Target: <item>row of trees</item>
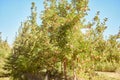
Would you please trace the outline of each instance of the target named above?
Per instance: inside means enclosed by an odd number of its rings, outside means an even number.
[[[44,2],[45,8],[44,6],[45,10],[42,13],[41,18],[42,22],[41,25],[37,24],[37,15],[35,3],[32,3],[31,11],[31,15],[29,19],[21,24],[21,28],[19,29],[18,34],[16,37],[12,51],[5,66],[5,69],[7,69],[14,80],[45,80],[43,79],[50,80],[54,79],[59,80],[75,80],[80,77],[81,72],[88,74],[89,72],[89,78],[91,78],[92,71],[95,70],[105,70],[107,69],[99,68],[101,64],[99,63],[109,63],[113,64],[115,62],[120,62],[120,44],[118,39],[120,38],[120,33],[119,33],[115,35],[111,35],[106,41],[104,38],[103,34],[106,28],[106,24],[107,18],[104,19],[101,23],[99,17],[99,12],[97,12],[97,13],[93,19],[94,20],[87,23],[85,19],[86,14],[87,16],[87,11],[89,10],[88,5],[88,0],[70,0],[72,1],[64,0],[45,0]],[[82,29],[86,29],[86,33],[82,33]]]

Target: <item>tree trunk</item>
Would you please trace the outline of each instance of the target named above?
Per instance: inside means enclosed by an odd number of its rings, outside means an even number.
[[[45,80],[48,80],[48,74],[45,75]]]
[[[67,80],[67,74],[66,67],[67,69],[66,60],[65,58],[63,65],[64,63],[64,76],[65,80]]]
[[[73,69],[73,76],[74,76],[73,80],[77,80],[76,73],[75,69]]]

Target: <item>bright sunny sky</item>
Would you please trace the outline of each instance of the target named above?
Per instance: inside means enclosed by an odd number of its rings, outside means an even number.
[[[15,38],[15,34],[18,30],[18,29],[20,26],[21,22],[24,22],[30,14],[31,2],[35,2],[37,7],[38,17],[40,14],[41,10],[43,10],[43,0],[0,0],[0,32],[2,32],[2,38],[5,39],[6,39],[6,36],[9,43],[10,44],[12,44]],[[100,16],[101,20],[106,17],[108,18],[107,26],[108,26],[107,30],[106,30],[104,35],[107,36],[111,34],[117,34],[119,30],[120,22],[120,0],[90,0],[89,3],[89,5],[90,11],[88,12],[89,16],[88,15],[87,20],[92,20],[92,19],[98,10],[99,12],[100,10]]]

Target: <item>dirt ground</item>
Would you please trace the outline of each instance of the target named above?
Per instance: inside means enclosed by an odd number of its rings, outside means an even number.
[[[0,78],[0,80],[9,80],[9,78]]]
[[[97,71],[96,73],[99,75],[100,75],[112,78],[119,80],[120,80],[120,73],[110,72],[101,72]]]
[[[120,80],[120,73],[112,72],[104,72],[96,71],[96,72],[98,75],[107,77],[112,78],[112,80],[116,79],[114,80]],[[0,80],[9,80],[9,78],[0,78]]]

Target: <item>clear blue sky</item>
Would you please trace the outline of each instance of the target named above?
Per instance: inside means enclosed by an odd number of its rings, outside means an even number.
[[[20,26],[21,22],[25,21],[26,20],[29,15],[30,17],[30,12],[31,2],[35,2],[37,7],[38,17],[40,14],[41,10],[43,10],[43,0],[0,0],[0,32],[2,32],[2,35],[3,39],[7,39],[5,38],[8,37],[8,40],[9,44],[12,44],[14,40],[15,36],[15,34],[18,30],[18,29]],[[118,32],[120,24],[120,0],[90,0],[89,5],[90,9],[91,9],[89,13],[88,12],[89,16],[89,17],[86,18],[89,20],[91,20],[93,16],[94,16],[97,11],[100,11],[100,18],[103,19],[105,17],[109,18],[108,19],[107,25],[108,27],[105,33],[105,36],[108,36],[110,34],[116,34]]]

